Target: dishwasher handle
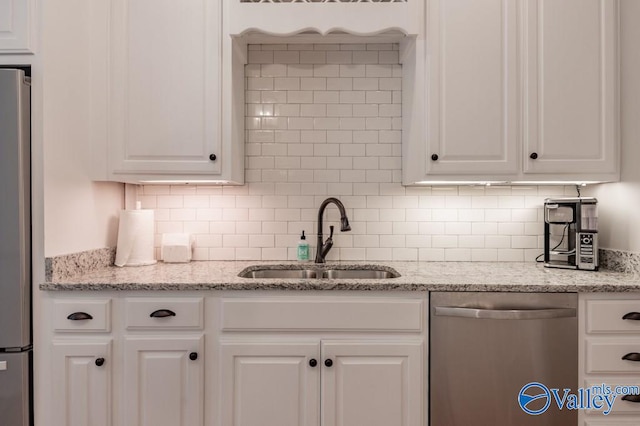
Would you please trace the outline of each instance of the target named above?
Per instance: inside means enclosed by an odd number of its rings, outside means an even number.
[[[475,308],[455,307],[437,306],[434,308],[436,316],[443,316],[469,318],[484,319],[507,320],[521,320],[544,319],[569,318],[576,317],[578,311],[574,308],[556,308],[534,309],[485,309]]]

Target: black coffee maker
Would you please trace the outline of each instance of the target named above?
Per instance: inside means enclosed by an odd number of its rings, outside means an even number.
[[[590,197],[576,197],[572,198],[547,198],[544,202],[544,267],[587,270],[598,270],[598,227],[597,199]]]

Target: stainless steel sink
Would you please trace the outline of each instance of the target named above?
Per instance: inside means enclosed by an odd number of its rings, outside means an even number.
[[[295,279],[389,279],[399,277],[399,273],[391,268],[379,268],[374,267],[362,268],[358,269],[345,267],[341,268],[323,269],[324,268],[312,269],[281,269],[265,267],[247,267],[237,275],[244,278]]]
[[[269,269],[259,269],[257,270],[242,271],[239,275],[240,277],[249,278],[273,278],[296,279],[306,279],[317,278],[318,273],[322,274],[322,271],[310,270],[291,270]]]
[[[398,272],[393,272],[386,270],[374,270],[362,269],[338,270],[335,269],[331,270],[327,270],[323,271],[323,277],[330,279],[384,279],[395,278],[399,276]]]

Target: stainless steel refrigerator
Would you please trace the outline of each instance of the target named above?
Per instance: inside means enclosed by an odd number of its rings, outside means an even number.
[[[29,80],[21,69],[0,69],[0,424],[10,426],[27,426],[32,424],[32,385],[31,276],[31,213],[30,150],[30,89]]]

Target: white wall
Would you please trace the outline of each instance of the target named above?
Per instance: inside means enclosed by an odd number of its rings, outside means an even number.
[[[621,146],[622,170],[621,182],[601,185],[588,192],[599,199],[599,226],[601,247],[629,251],[640,251],[640,88],[640,25],[640,0],[621,0],[620,16],[621,20],[621,82],[620,86],[621,106]]]
[[[90,156],[89,129],[89,98],[90,78],[88,62],[91,30],[88,17],[91,2],[83,0],[67,0],[55,2],[41,2],[43,16],[42,43],[42,91],[43,113],[42,128],[44,152],[44,205],[45,253],[47,257],[116,245],[117,214],[123,203],[123,189],[121,184],[91,182],[89,175]]]

